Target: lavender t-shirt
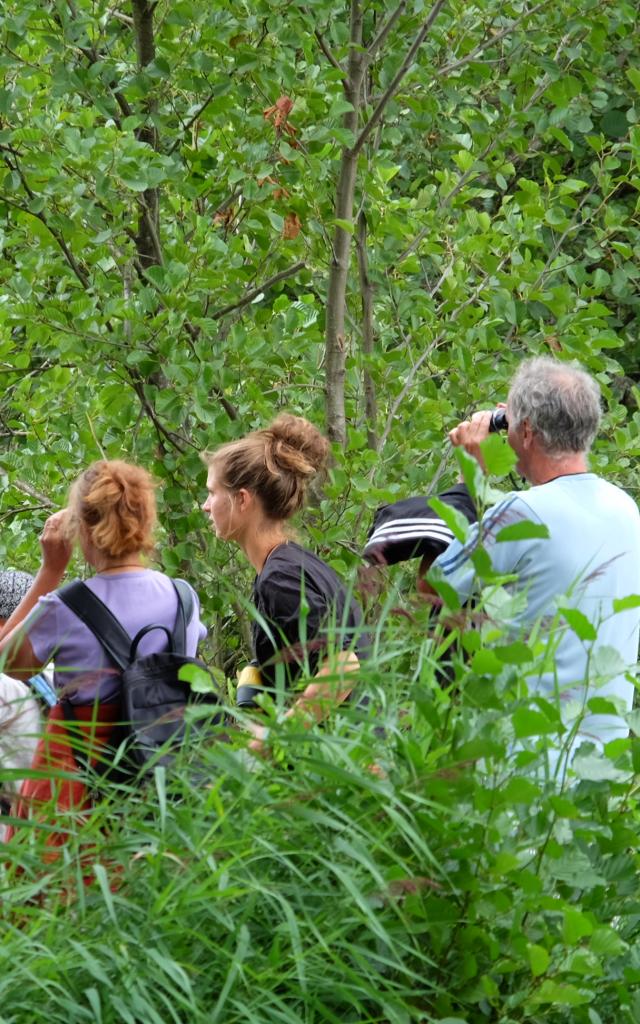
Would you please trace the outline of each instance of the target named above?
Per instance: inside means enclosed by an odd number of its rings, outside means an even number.
[[[54,593],[41,598],[23,625],[35,655],[42,664],[54,660],[54,685],[57,691],[64,688],[70,700],[77,704],[91,704],[97,697],[102,701],[116,700],[119,689],[119,672],[110,661],[92,632]],[[109,609],[132,638],[142,628],[153,623],[174,628],[177,612],[177,595],[170,578],[155,570],[144,569],[136,572],[96,575],[85,583]],[[187,654],[194,657],[199,643],[207,634],[200,620],[199,602],[194,590],[194,608],[187,630]],[[161,629],[146,635],[139,644],[138,655],[142,656],[167,650],[167,636]]]

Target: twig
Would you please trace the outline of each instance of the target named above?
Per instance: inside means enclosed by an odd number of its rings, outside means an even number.
[[[472,176],[477,173],[477,164],[485,159],[500,143],[506,133],[506,128],[492,139],[477,156],[472,167],[463,173],[451,190],[439,201],[437,209],[439,212],[452,201],[464,187]],[[416,236],[395,261],[395,265],[399,264],[416,250],[424,239],[432,229],[431,225],[426,225]],[[550,84],[550,76],[547,72],[544,77],[520,112],[525,114],[539,100]],[[571,40],[571,33],[567,33],[561,41],[552,60],[557,61],[563,48]],[[570,61],[564,71],[574,62]]]
[[[181,145],[183,140],[183,136],[188,132],[191,127],[200,117],[215,96],[215,91],[212,91],[189,120],[183,125],[182,135],[177,138],[168,150],[168,156],[172,155],[179,145]]]
[[[314,35],[320,46],[325,56],[335,69],[341,72],[342,76],[345,74],[345,70],[333,53],[329,47],[321,33],[317,30],[314,30]]]
[[[447,334],[443,331],[438,334],[424,351],[408,373],[402,389],[392,404],[380,441],[379,450],[383,450],[392,427],[397,410],[412,387],[418,371],[434,350],[445,338]],[[494,270],[486,274],[466,301],[455,309],[450,318],[449,323],[455,322],[461,312],[475,301],[489,278],[500,271],[508,259],[506,255]]]
[[[8,205],[39,220],[55,240],[62,252],[66,261],[73,272],[86,290],[89,286],[89,280],[80,268],[72,254],[68,248],[64,239],[60,233],[55,228],[51,227],[42,213],[35,213],[26,206],[16,202],[4,195],[1,200]],[[16,173],[20,174],[19,169]]]
[[[374,111],[357,138],[351,151],[352,155],[356,156],[361,150],[374,128],[380,120],[387,105],[396,92],[402,80],[410,69],[416,54],[445,3],[445,0],[436,0],[429,15],[408,51],[400,67],[386,90],[379,101]]]
[[[474,60],[480,53],[499,42],[509,34],[524,21],[548,5],[552,0],[542,0],[537,5],[526,11],[518,18],[511,22],[505,28],[489,39],[485,40],[480,43],[471,51],[462,58],[438,70],[437,77],[441,75],[447,75],[454,71],[458,70]]]
[[[25,506],[22,507],[11,509],[0,515],[0,523],[24,513],[31,512],[43,509],[48,509],[52,506],[41,504]]]
[[[211,316],[211,320],[217,320],[249,304],[259,295],[264,291],[277,283],[294,275],[306,267],[305,261],[298,261],[297,263],[273,276],[265,281],[260,285],[246,292],[244,296],[236,302],[228,305],[215,312]]]
[[[108,12],[108,16],[112,17],[120,21],[129,27],[133,27],[133,18],[130,17],[117,10],[112,10]]]
[[[93,439],[95,443],[96,447],[100,453],[103,460],[107,461],[107,456],[104,451],[96,435],[91,417],[87,410],[86,416]]]
[[[166,428],[159,418],[152,404],[144,393],[144,386],[142,381],[130,376],[131,385],[137,395],[142,406],[152,422],[158,434],[168,440],[170,444],[182,454],[186,453],[186,444],[190,444],[193,449],[197,447],[191,443],[180,438],[174,433]]]
[[[400,0],[398,7],[390,16],[379,32],[374,38],[370,44],[367,50],[369,61],[373,59],[378,50],[387,39],[391,31],[403,13],[407,5],[407,0]]]
[[[53,509],[59,507],[50,498],[30,485],[26,481],[13,479],[11,484],[15,489],[38,501],[41,507]]]

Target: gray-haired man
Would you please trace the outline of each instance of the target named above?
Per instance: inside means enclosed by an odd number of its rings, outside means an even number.
[[[437,569],[464,599],[472,594],[476,573],[468,558],[480,537],[496,573],[518,577],[507,587],[525,598],[509,623],[524,634],[535,621],[557,622],[553,669],[528,673],[529,688],[553,700],[558,693],[564,723],[576,733],[572,746],[589,739],[600,745],[629,733],[624,719],[597,706],[592,711],[587,702],[594,696],[612,699],[622,712],[632,708],[634,685],[629,676],[637,661],[640,616],[637,608],[616,611],[614,601],[640,592],[640,514],[634,500],[621,489],[588,471],[587,455],[600,423],[600,394],[598,384],[582,369],[543,357],[522,362],[512,382],[507,401],[508,441],[518,457],[517,468],[532,486],[528,490],[513,492],[488,512],[465,545],[455,541],[436,562]],[[450,432],[453,445],[461,445],[482,464],[480,444],[488,435],[492,412],[479,412]],[[531,536],[524,540],[498,540],[502,527],[527,520],[547,528],[549,536]],[[587,619],[571,619],[571,611],[564,617],[561,608],[579,611]]]

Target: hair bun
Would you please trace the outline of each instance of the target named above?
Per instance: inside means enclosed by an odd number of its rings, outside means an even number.
[[[272,448],[270,454],[275,464],[280,468],[299,473],[304,476],[312,476],[325,466],[329,451],[329,443],[316,427],[304,418],[289,414],[281,414],[267,429],[273,440]]]
[[[329,451],[329,443],[317,429],[306,419],[289,414],[281,414],[268,428],[253,431],[244,437],[227,443],[205,457],[205,461],[215,473],[216,480],[233,493],[245,488],[257,495],[268,518],[275,521],[287,520],[302,507],[309,482],[325,465]]]

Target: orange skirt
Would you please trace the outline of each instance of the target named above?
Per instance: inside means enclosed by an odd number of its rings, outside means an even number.
[[[50,712],[43,735],[38,744],[31,769],[45,774],[41,777],[25,779],[21,787],[15,811],[16,817],[37,820],[57,827],[48,833],[45,846],[58,847],[64,844],[69,833],[91,806],[91,796],[83,778],[78,773],[78,761],[73,749],[78,748],[81,757],[95,765],[101,752],[108,745],[120,716],[120,703],[74,706],[76,724],[66,723],[62,706],[56,704]],[[19,825],[7,828],[6,841],[10,840]],[[76,774],[76,778],[60,778],[60,772]],[[52,852],[46,860],[55,860],[56,853]]]

